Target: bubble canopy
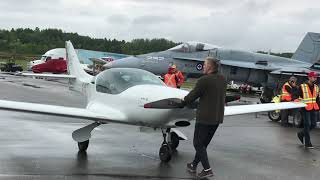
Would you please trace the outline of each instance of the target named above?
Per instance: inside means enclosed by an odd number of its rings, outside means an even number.
[[[139,69],[129,68],[114,68],[103,71],[97,76],[96,83],[96,88],[97,92],[103,93],[114,94],[118,94],[122,92],[131,87],[138,85],[154,85],[165,86],[165,85],[158,77],[151,73],[147,71]]]
[[[219,48],[219,46],[214,45],[206,43],[191,41],[193,42],[187,42],[174,47],[168,50],[171,50],[169,51],[186,52],[192,52],[203,51],[207,51],[213,49]]]

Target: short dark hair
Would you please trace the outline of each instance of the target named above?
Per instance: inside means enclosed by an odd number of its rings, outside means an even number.
[[[290,82],[296,82],[297,80],[297,78],[293,76],[292,75],[289,79]]]
[[[212,67],[213,65],[214,71],[217,71],[219,69],[220,63],[219,62],[220,60],[214,57],[208,57],[204,60],[207,61]]]

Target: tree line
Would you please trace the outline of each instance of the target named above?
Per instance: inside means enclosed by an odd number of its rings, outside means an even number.
[[[45,29],[41,30],[38,28],[33,29],[27,28],[17,28],[19,29],[4,30],[0,30],[0,51],[3,52],[13,54],[43,54],[47,51],[54,48],[60,48],[65,46],[65,41],[70,40],[73,44],[76,49],[83,49],[108,52],[127,54],[134,55],[166,50],[179,44],[162,38],[152,39],[135,39],[130,42],[127,42],[123,40],[109,39],[103,38],[105,39],[92,38],[88,36],[83,36],[76,33],[70,33],[64,32],[59,29]]]

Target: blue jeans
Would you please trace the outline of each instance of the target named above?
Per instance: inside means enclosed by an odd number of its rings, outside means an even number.
[[[209,169],[210,167],[207,154],[207,147],[209,144],[219,125],[209,125],[198,123],[196,123],[195,126],[193,143],[195,148],[196,152],[193,162],[192,162],[194,166],[197,166],[200,161],[205,169]]]
[[[316,127],[317,117],[317,115],[315,111],[310,111],[302,110],[303,119],[304,123],[304,128],[300,133],[301,135],[302,133],[305,139],[305,145],[311,145],[310,135],[310,131],[314,128]]]

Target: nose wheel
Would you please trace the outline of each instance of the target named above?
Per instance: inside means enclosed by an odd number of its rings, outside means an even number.
[[[170,131],[169,127],[166,131],[162,130],[163,138],[164,139],[159,151],[159,156],[160,160],[164,162],[168,162],[171,160],[173,151],[178,147],[179,143],[179,138],[177,134],[173,132],[170,132]],[[168,138],[168,142],[167,140]]]
[[[168,162],[170,161],[172,156],[172,152],[171,147],[167,144],[162,144],[160,148],[159,153],[160,160],[164,162]]]

